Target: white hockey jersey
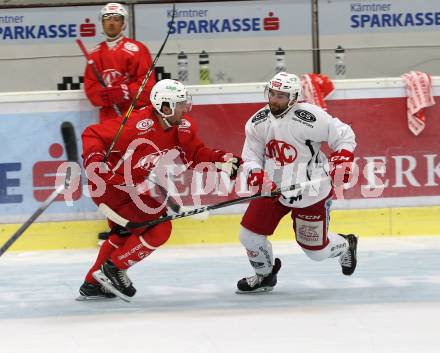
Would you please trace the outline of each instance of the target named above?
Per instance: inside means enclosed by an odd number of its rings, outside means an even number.
[[[246,176],[252,169],[264,169],[272,180],[280,187],[285,187],[306,181],[324,179],[310,188],[283,194],[279,201],[286,206],[303,208],[313,204],[325,198],[331,190],[331,180],[327,178],[329,167],[327,157],[320,149],[322,142],[327,142],[330,148],[335,151],[345,149],[353,152],[356,146],[355,135],[350,126],[333,117],[318,106],[307,103],[295,103],[291,109],[277,118],[273,117],[268,105],[255,113],[248,121],[245,128],[246,136],[242,154],[244,163],[243,168]]]

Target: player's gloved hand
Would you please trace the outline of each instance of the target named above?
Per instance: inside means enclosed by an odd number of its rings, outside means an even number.
[[[101,90],[99,94],[104,104],[104,106],[112,106],[112,105],[121,103],[121,102],[130,100],[130,92],[128,86],[124,84],[120,84],[112,87],[106,87]]]
[[[277,185],[271,180],[263,170],[259,169],[253,169],[249,174],[247,180],[247,184],[251,190],[257,188],[257,192],[262,192],[260,194],[269,196],[271,193],[277,189]],[[276,198],[278,201],[279,195]]]
[[[348,150],[342,149],[331,154],[329,158],[330,168],[330,175],[335,186],[339,186],[345,183],[349,182],[351,172],[352,164],[354,160],[354,154]]]
[[[237,176],[239,168],[242,163],[242,159],[239,157],[227,152],[220,150],[214,150],[213,162],[215,163],[215,167],[220,171],[226,172],[231,179],[235,179]]]
[[[114,167],[112,163],[108,161],[104,163],[103,161],[105,156],[105,152],[94,152],[85,158],[84,162],[84,166],[86,169],[87,175],[90,177],[93,173],[99,176],[107,184],[117,185],[121,185],[125,184],[124,174],[114,172]]]

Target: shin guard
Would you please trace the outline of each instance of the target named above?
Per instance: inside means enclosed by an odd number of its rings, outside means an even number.
[[[171,222],[164,222],[140,234],[134,234],[129,237],[123,246],[112,253],[111,260],[119,269],[126,269],[145,258],[167,241],[171,233]]]
[[[126,238],[122,238],[112,233],[109,238],[101,245],[97,258],[93,266],[91,267],[86,276],[85,281],[89,283],[95,284],[98,282],[92,277],[93,272],[97,271],[106,260],[110,258],[111,254],[121,246],[125,243]]]
[[[156,248],[150,245],[145,241],[143,237],[139,235],[133,234],[128,238],[123,247],[113,252],[111,256],[111,260],[115,266],[119,269],[126,269],[150,255]]]
[[[251,265],[254,269],[257,275],[264,276],[272,272],[273,262],[273,257],[272,246],[265,235],[260,235],[253,232],[249,230],[244,227],[240,227],[240,240],[242,244],[246,249],[247,254]]]

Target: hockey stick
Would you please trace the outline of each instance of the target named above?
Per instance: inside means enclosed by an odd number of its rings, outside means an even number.
[[[107,151],[103,161],[106,162],[118,139],[121,132],[133,110],[140,96],[144,89],[146,84],[149,79],[162,52],[166,44],[169,37],[174,20],[176,11],[175,10],[175,4],[174,2],[172,11],[173,11],[172,17],[166,37],[154,59],[152,64],[141,84],[138,90],[136,95],[132,101],[128,109],[125,114],[120,126],[108,150]]]
[[[167,190],[160,184],[148,177],[147,176],[147,180],[152,183],[158,188],[160,193],[164,200],[166,200],[167,204],[173,212],[178,213],[182,210],[181,209],[180,205],[176,202],[172,196],[168,194]],[[152,173],[149,174],[156,178],[154,174],[153,176]]]
[[[323,178],[296,184],[286,187],[277,189],[267,195],[263,194],[259,192],[253,195],[239,198],[218,203],[213,205],[204,206],[180,213],[175,215],[163,216],[155,220],[142,222],[132,222],[124,218],[113,211],[110,207],[105,204],[101,203],[98,208],[105,216],[117,224],[128,229],[147,227],[151,227],[164,222],[180,218],[184,218],[193,215],[233,205],[260,198],[277,196],[284,192],[292,191],[305,188],[329,179],[329,177],[325,177]]]
[[[87,62],[91,67],[97,80],[100,84],[103,88],[107,87],[107,86],[102,76],[97,68],[95,63],[93,59],[91,59],[89,54],[85,46],[79,37],[76,41],[82,52],[87,61]],[[119,108],[116,104],[113,104],[112,106],[118,116],[122,115],[122,114]]]
[[[12,245],[26,230],[52,203],[57,197],[60,194],[70,186],[72,175],[71,167],[68,167],[66,171],[66,178],[64,183],[56,188],[53,192],[40,206],[31,216],[9,239],[0,249],[0,256],[4,254]],[[76,162],[78,159],[77,148],[74,127],[70,122],[64,122],[61,126],[61,131],[68,158],[69,161]]]
[[[187,206],[180,206],[177,202],[168,192],[162,185],[147,177],[147,180],[157,186],[162,197],[166,202],[167,206],[176,214],[181,213],[192,209]],[[208,211],[198,214],[191,215],[190,217],[193,219],[201,221],[205,221],[209,216],[209,215]]]

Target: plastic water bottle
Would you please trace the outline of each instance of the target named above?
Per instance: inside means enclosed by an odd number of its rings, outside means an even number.
[[[200,69],[199,74],[199,83],[202,84],[211,84],[210,80],[209,63],[209,55],[203,50],[199,55],[199,65]]]
[[[335,74],[337,79],[345,79],[346,77],[346,67],[344,59],[345,50],[339,44],[338,46],[335,50],[335,56],[336,60],[335,65]]]
[[[187,82],[188,80],[188,58],[186,54],[182,51],[178,54],[177,60],[178,72],[178,81],[183,82]]]
[[[275,73],[277,73],[282,72],[287,70],[286,67],[285,56],[285,52],[282,48],[278,48],[275,53],[276,58]]]

